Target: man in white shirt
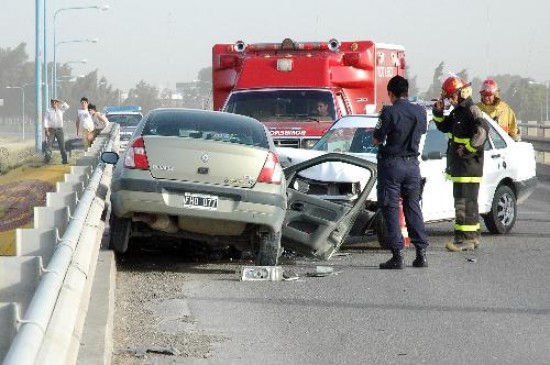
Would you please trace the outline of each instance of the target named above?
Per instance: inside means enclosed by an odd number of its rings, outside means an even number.
[[[46,113],[44,120],[44,133],[46,138],[44,163],[49,164],[52,158],[52,146],[55,138],[57,140],[63,164],[67,164],[67,154],[65,148],[64,125],[63,117],[64,113],[69,107],[67,103],[58,99],[51,99],[51,108]]]
[[[81,136],[85,151],[90,145],[93,140],[94,136],[94,124],[91,116],[88,110],[89,101],[86,97],[82,97],[80,101],[80,107],[77,112],[76,127],[77,132],[77,136]]]

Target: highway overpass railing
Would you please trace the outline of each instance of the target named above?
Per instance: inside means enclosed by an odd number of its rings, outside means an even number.
[[[87,312],[91,288],[105,224],[102,220],[110,194],[110,184],[113,166],[99,162],[100,153],[107,150],[118,151],[119,127],[116,123],[111,123],[104,132],[97,137],[95,142],[71,168],[71,173],[65,175],[65,181],[57,184],[55,192],[47,193],[45,207],[34,207],[34,224],[32,229],[17,229],[15,255],[0,257],[0,342],[0,359],[5,365],[44,364],[76,364],[84,318]]]

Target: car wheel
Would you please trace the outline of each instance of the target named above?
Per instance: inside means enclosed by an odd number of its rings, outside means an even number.
[[[260,235],[259,244],[259,248],[258,253],[256,259],[256,265],[263,266],[273,266],[277,265],[279,257],[281,253],[281,232],[271,232],[267,233],[263,232]]]
[[[506,234],[512,229],[515,223],[517,215],[517,202],[516,195],[509,186],[501,185],[496,190],[493,200],[490,212],[483,216],[485,224],[490,233],[495,234]]]
[[[127,251],[128,247],[129,240],[131,228],[131,219],[125,218],[118,218],[112,214],[110,221],[110,233],[109,248],[113,250],[118,253],[123,253]]]
[[[374,225],[377,236],[378,241],[381,247],[384,248],[388,248],[387,229],[385,220],[381,211],[382,210],[378,210],[375,215],[373,219],[374,219]]]

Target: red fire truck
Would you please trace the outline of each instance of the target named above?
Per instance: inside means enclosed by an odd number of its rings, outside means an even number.
[[[404,75],[405,69],[404,47],[400,46],[364,41],[352,41],[340,42],[334,39],[327,42],[311,42],[299,43],[288,38],[279,43],[246,44],[241,41],[231,44],[215,44],[212,51],[213,109],[251,116],[263,122],[269,129],[276,143],[281,146],[309,148],[320,138],[336,119],[344,115],[376,112],[389,101],[386,88],[388,80],[395,75]],[[328,117],[317,112],[323,107],[318,104],[328,105]]]

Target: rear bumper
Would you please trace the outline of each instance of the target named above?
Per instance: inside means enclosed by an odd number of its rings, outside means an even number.
[[[538,176],[537,178],[536,176],[529,179],[521,181],[517,181],[516,180],[515,185],[517,196],[517,203],[521,203],[527,199],[535,189],[538,182]]]
[[[178,183],[167,181],[148,181],[122,178],[113,181],[111,192],[112,209],[117,217],[130,217],[134,212],[157,213],[162,213],[170,215],[203,218],[221,220],[268,226],[277,231],[281,228],[286,211],[286,195],[252,191],[246,189],[230,187],[196,185],[184,183]],[[212,210],[183,207],[183,198],[185,192],[214,195],[218,197],[218,209]]]

